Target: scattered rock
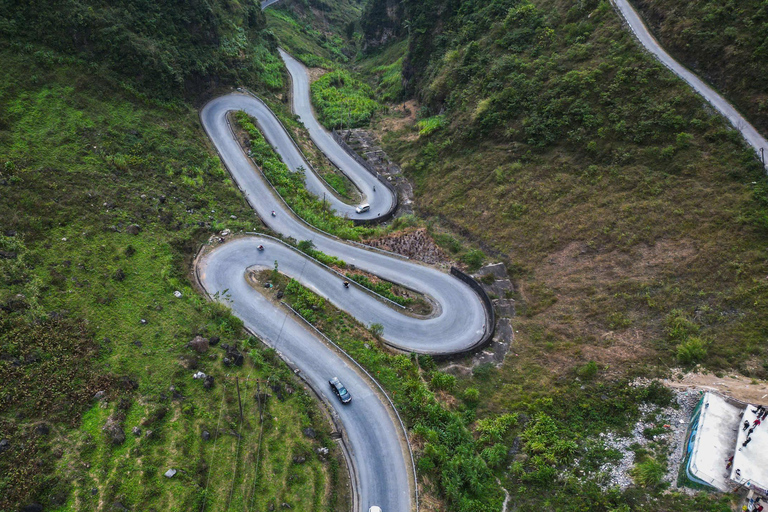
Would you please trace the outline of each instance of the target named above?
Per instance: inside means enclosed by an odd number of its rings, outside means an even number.
[[[478,276],[489,275],[493,275],[497,279],[507,279],[507,271],[505,266],[502,262],[485,266],[478,270],[477,274]]]
[[[220,340],[220,337],[216,336],[211,336],[213,337],[209,338],[209,344],[210,346],[214,346],[218,344]]]
[[[130,510],[124,505],[120,502],[115,502],[112,507],[112,510],[123,512]]]
[[[132,429],[132,433],[137,437],[141,435],[142,431],[138,426],[134,426]]]
[[[209,375],[205,378],[204,383],[204,388],[207,389],[212,389],[214,385],[214,377]]]
[[[292,508],[291,505],[285,502],[284,501],[281,505],[282,508],[286,509],[290,509]]]
[[[126,228],[126,232],[132,235],[138,235],[141,230],[140,226],[137,224],[131,224]]]
[[[180,291],[176,290],[175,292],[174,290],[174,295],[176,298],[180,298],[182,297],[182,293]]]
[[[104,398],[105,396],[105,391],[101,390],[96,393],[95,394],[93,397],[94,400],[100,400]]]
[[[206,374],[201,371],[197,371],[193,376],[194,379],[204,379],[206,378]]]
[[[425,228],[420,228],[398,232],[376,239],[366,240],[362,243],[375,247],[393,252],[430,264],[434,264],[447,263],[449,259],[442,249],[437,245],[427,232]]]
[[[108,437],[114,445],[118,445],[122,444],[125,440],[125,434],[121,422],[118,418],[114,416],[110,416],[102,429],[106,433]]]
[[[320,447],[315,450],[316,452],[317,453],[322,456],[327,456],[329,453],[329,449],[326,447]]]
[[[209,340],[198,335],[189,342],[187,346],[192,349],[200,353],[204,353],[208,351],[209,347]]]
[[[316,433],[314,429],[310,427],[306,427],[302,431],[305,437],[312,439],[316,439]]]
[[[140,321],[141,326],[142,325],[146,325],[148,322],[147,320],[142,318]]]
[[[201,436],[201,438],[205,441],[206,441],[210,440],[211,436],[209,432],[207,430],[203,430]]]
[[[0,259],[15,259],[17,258],[17,254],[16,252],[6,251],[1,251],[0,249]]]
[[[141,348],[143,344],[142,343],[141,341],[137,339],[133,342],[136,347]]]
[[[125,271],[124,273],[123,269],[118,269],[115,273],[113,277],[114,280],[119,282],[124,280],[126,276]]]
[[[293,463],[298,464],[302,464],[307,461],[305,456],[298,455],[293,457]]]
[[[161,203],[159,204],[164,204],[166,201],[166,197],[164,195],[160,195],[158,198],[158,201]]]
[[[170,469],[164,473],[164,476],[168,478],[172,478],[177,472],[178,471],[174,469]]]
[[[43,506],[37,503],[33,503],[23,507],[21,510],[23,512],[41,512],[44,510]]]
[[[231,231],[228,229],[226,229],[222,231],[221,234],[222,237],[225,237],[231,234]]]
[[[145,433],[145,438],[149,438],[152,437],[153,433],[153,431],[148,429]]]
[[[50,427],[46,424],[42,423],[38,425],[37,425],[35,429],[36,433],[41,436],[49,435],[50,431]]]
[[[1,440],[0,441],[0,453],[1,453],[9,449],[10,447],[10,441],[9,443],[8,439],[3,439]]]
[[[229,360],[229,365],[242,366],[244,359],[243,355],[236,347],[232,346],[228,346],[227,351],[227,356],[224,360],[225,364],[227,364],[227,360]]]
[[[231,214],[230,219],[235,220],[238,218],[234,215],[232,215]]]

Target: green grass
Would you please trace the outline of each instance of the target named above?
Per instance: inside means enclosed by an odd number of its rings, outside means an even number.
[[[317,111],[320,122],[329,129],[348,128],[353,128],[367,125],[374,114],[382,108],[371,89],[348,72],[340,69],[327,73],[311,84],[311,90],[312,104]]]
[[[169,106],[98,77],[74,60],[36,62],[28,52],[1,50],[7,71],[0,79],[0,154],[1,231],[0,248],[16,256],[0,259],[0,303],[14,311],[0,310],[0,350],[16,358],[29,353],[38,359],[16,369],[4,357],[0,364],[25,390],[4,386],[0,411],[0,437],[12,439],[13,446],[0,460],[0,499],[15,505],[38,501],[50,510],[91,510],[96,504],[153,507],[164,510],[200,508],[210,466],[209,510],[224,510],[231,493],[231,507],[242,508],[251,494],[260,510],[286,501],[298,509],[333,510],[344,508],[343,475],[335,455],[322,462],[310,450],[330,443],[327,426],[312,400],[277,357],[244,334],[241,323],[226,307],[207,301],[193,286],[190,274],[192,257],[209,236],[225,228],[238,231],[263,229],[207,143],[195,109],[179,101]],[[269,379],[295,390],[283,403],[273,396],[267,408],[258,479],[254,473],[259,425],[253,379]],[[241,346],[251,354],[243,368],[224,368],[220,348],[198,357],[184,345],[197,334]],[[127,439],[120,445],[111,445],[101,428],[111,414],[120,416]],[[230,431],[241,429],[233,379],[239,375],[246,419],[239,450]],[[222,432],[214,455],[212,442],[200,438],[203,427],[214,433],[220,413]],[[216,378],[214,389],[208,392],[193,376],[193,366]],[[316,441],[305,439],[299,431],[310,424],[320,433]],[[52,426],[49,436],[38,436],[34,428],[41,420]],[[91,399],[98,389],[106,390],[107,402],[99,405]],[[299,452],[310,454],[304,464],[293,464],[292,457]],[[172,466],[182,471],[170,481],[161,475]],[[152,430],[151,437],[134,437],[130,429]],[[126,232],[131,223],[141,226],[137,235]],[[172,386],[185,398],[173,399]],[[28,392],[39,396],[36,406]],[[11,505],[0,500],[0,510]]]

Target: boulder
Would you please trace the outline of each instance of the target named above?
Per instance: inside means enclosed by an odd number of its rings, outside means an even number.
[[[209,375],[210,376],[205,377],[204,384],[205,389],[212,389],[214,385],[214,377]]]
[[[219,343],[220,339],[221,338],[217,336],[213,336],[209,338],[209,345],[211,346],[215,346]]]
[[[107,436],[114,445],[118,445],[122,444],[125,440],[125,434],[121,424],[119,420],[115,416],[110,416],[102,429],[107,435]]]
[[[140,226],[137,224],[131,224],[126,228],[126,232],[132,235],[138,235],[141,230]]]
[[[138,426],[134,426],[132,430],[132,433],[137,437],[141,435],[142,431]]]
[[[10,443],[8,439],[4,439],[0,440],[0,453],[1,453],[9,449],[10,447]]]
[[[189,342],[187,346],[192,349],[200,353],[204,353],[208,351],[209,347],[209,340],[198,335]]]
[[[201,438],[205,441],[206,441],[210,440],[211,436],[209,432],[207,430],[203,430],[201,436]]]
[[[315,439],[316,437],[316,433],[314,429],[310,427],[307,427],[302,430],[304,436],[311,439]]]

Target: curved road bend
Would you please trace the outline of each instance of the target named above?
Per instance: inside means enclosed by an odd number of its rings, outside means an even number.
[[[311,102],[311,94],[308,70],[303,64],[281,49],[278,50],[291,77],[292,87],[292,107],[295,114],[299,116],[316,146],[340,169],[345,173],[360,191],[363,197],[363,202],[369,203],[374,217],[387,213],[396,206],[393,195],[369,172],[336,143],[331,134],[316,119]],[[378,184],[379,188],[373,188]],[[342,209],[337,211],[346,212]]]
[[[675,60],[664,50],[645,25],[637,12],[627,0],[612,0],[642,45],[662,63],[687,83],[728,120],[743,136],[749,145],[753,147],[760,159],[762,147],[768,153],[768,141],[723,97],[689,70]]]
[[[201,258],[197,268],[201,283],[209,294],[226,293],[233,311],[247,326],[281,354],[300,368],[304,376],[315,389],[324,394],[343,422],[358,479],[360,504],[363,510],[374,504],[389,512],[404,512],[412,510],[414,503],[411,485],[411,462],[400,441],[402,433],[389,408],[347,362],[295,317],[270,302],[247,284],[244,278],[247,269],[256,266],[272,268],[276,260],[281,271],[295,278],[366,324],[381,323],[384,327],[384,338],[387,343],[403,350],[436,354],[452,353],[470,348],[481,339],[487,326],[486,312],[474,291],[462,282],[433,268],[350,245],[318,233],[290,214],[281,199],[274,195],[263,177],[244,153],[232,133],[227,120],[227,112],[242,110],[257,118],[265,136],[289,165],[295,168],[302,158],[292,141],[265,105],[250,95],[234,93],[211,100],[201,111],[201,121],[224,163],[254,209],[271,230],[299,240],[311,240],[319,250],[340,258],[357,267],[430,296],[440,305],[435,316],[423,319],[406,316],[356,287],[344,288],[340,277],[284,245],[265,237],[246,237],[223,244]],[[354,398],[350,406],[343,406],[330,391],[327,380],[337,375],[350,390]],[[257,251],[258,244],[265,246],[265,251]]]

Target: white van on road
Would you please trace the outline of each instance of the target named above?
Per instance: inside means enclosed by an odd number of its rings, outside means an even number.
[[[366,203],[359,205],[356,209],[356,213],[361,214],[370,210],[370,205]]]

